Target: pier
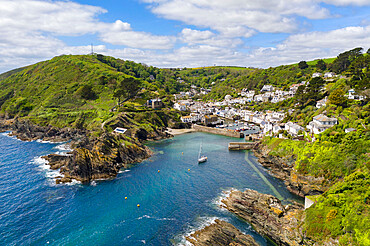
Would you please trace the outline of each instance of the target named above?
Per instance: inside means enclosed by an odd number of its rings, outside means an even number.
[[[254,148],[258,143],[256,142],[230,142],[228,145],[228,149],[231,150],[249,150]]]
[[[230,137],[239,138],[244,138],[244,134],[243,133],[234,131],[235,130],[222,129],[211,127],[202,126],[194,124],[192,128],[196,131],[209,133],[221,135]]]

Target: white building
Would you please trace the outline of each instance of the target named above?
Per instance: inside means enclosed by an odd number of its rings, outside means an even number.
[[[228,101],[232,99],[232,96],[230,95],[226,95],[225,97],[225,101]]]
[[[283,123],[279,124],[275,124],[272,129],[273,133],[275,134],[282,130],[285,130],[285,124]]]
[[[173,107],[175,109],[181,111],[186,111],[186,109],[187,109],[185,104],[181,103],[175,103]]]
[[[348,95],[344,95],[347,96],[348,99],[355,100],[364,100],[364,96],[357,95],[354,89],[351,89],[348,91]]]
[[[322,114],[321,114],[314,117],[313,116],[313,121],[310,122],[307,126],[308,129],[310,129],[310,132],[315,134],[319,134],[326,130],[327,129],[337,124],[337,119],[335,118],[330,118]]]
[[[335,73],[331,72],[328,72],[324,74],[324,78],[332,78],[336,76]]]
[[[326,106],[327,101],[327,97],[324,98],[324,99],[317,101],[316,106],[318,108],[322,108],[320,107]]]
[[[319,77],[323,76],[322,75],[322,73],[320,73],[316,72],[318,73],[313,73],[312,76],[312,78]]]
[[[304,131],[304,128],[297,124],[292,122],[289,122],[285,124],[285,131],[286,129],[288,133],[294,136],[297,136],[299,132],[300,131]]]
[[[180,118],[183,123],[190,123],[199,121],[201,118],[202,117],[198,114],[192,114],[188,116],[183,116]]]
[[[261,90],[261,92],[269,92],[273,91],[274,87],[271,85],[264,85]]]

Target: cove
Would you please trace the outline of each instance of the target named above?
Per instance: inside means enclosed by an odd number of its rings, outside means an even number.
[[[248,188],[276,196],[276,191],[287,202],[291,200],[301,201],[285,189],[283,182],[272,177],[257,163],[252,153],[243,151],[229,152],[227,147],[229,142],[236,142],[233,138],[203,133],[191,133],[160,141],[146,144],[153,150],[154,154],[151,158],[121,173],[113,180],[93,182],[89,185],[55,185],[50,177],[52,173],[42,168],[39,156],[59,151],[60,145],[56,144],[33,142],[22,142],[4,135],[0,135],[0,215],[0,245],[162,245],[185,244],[184,236],[217,218],[223,219],[231,223],[244,232],[251,235],[262,245],[271,244],[253,231],[248,224],[240,220],[227,211],[219,208],[218,201],[224,192],[234,188],[242,190]],[[208,162],[201,164],[197,163],[199,147],[202,142],[202,153],[208,156]]]

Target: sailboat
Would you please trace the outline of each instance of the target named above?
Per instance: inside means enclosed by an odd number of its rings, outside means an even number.
[[[202,147],[202,143],[201,143],[199,152],[198,157],[198,163],[202,163],[207,161],[208,157],[207,159],[207,156],[203,155],[201,156]]]

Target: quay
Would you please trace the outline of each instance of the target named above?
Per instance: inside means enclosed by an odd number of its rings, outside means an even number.
[[[258,143],[259,142],[230,142],[228,145],[228,149],[231,150],[249,150],[254,148]]]
[[[203,132],[220,135],[237,138],[244,138],[244,133],[226,129],[222,129],[211,127],[202,126],[195,124],[193,126],[194,131]]]

